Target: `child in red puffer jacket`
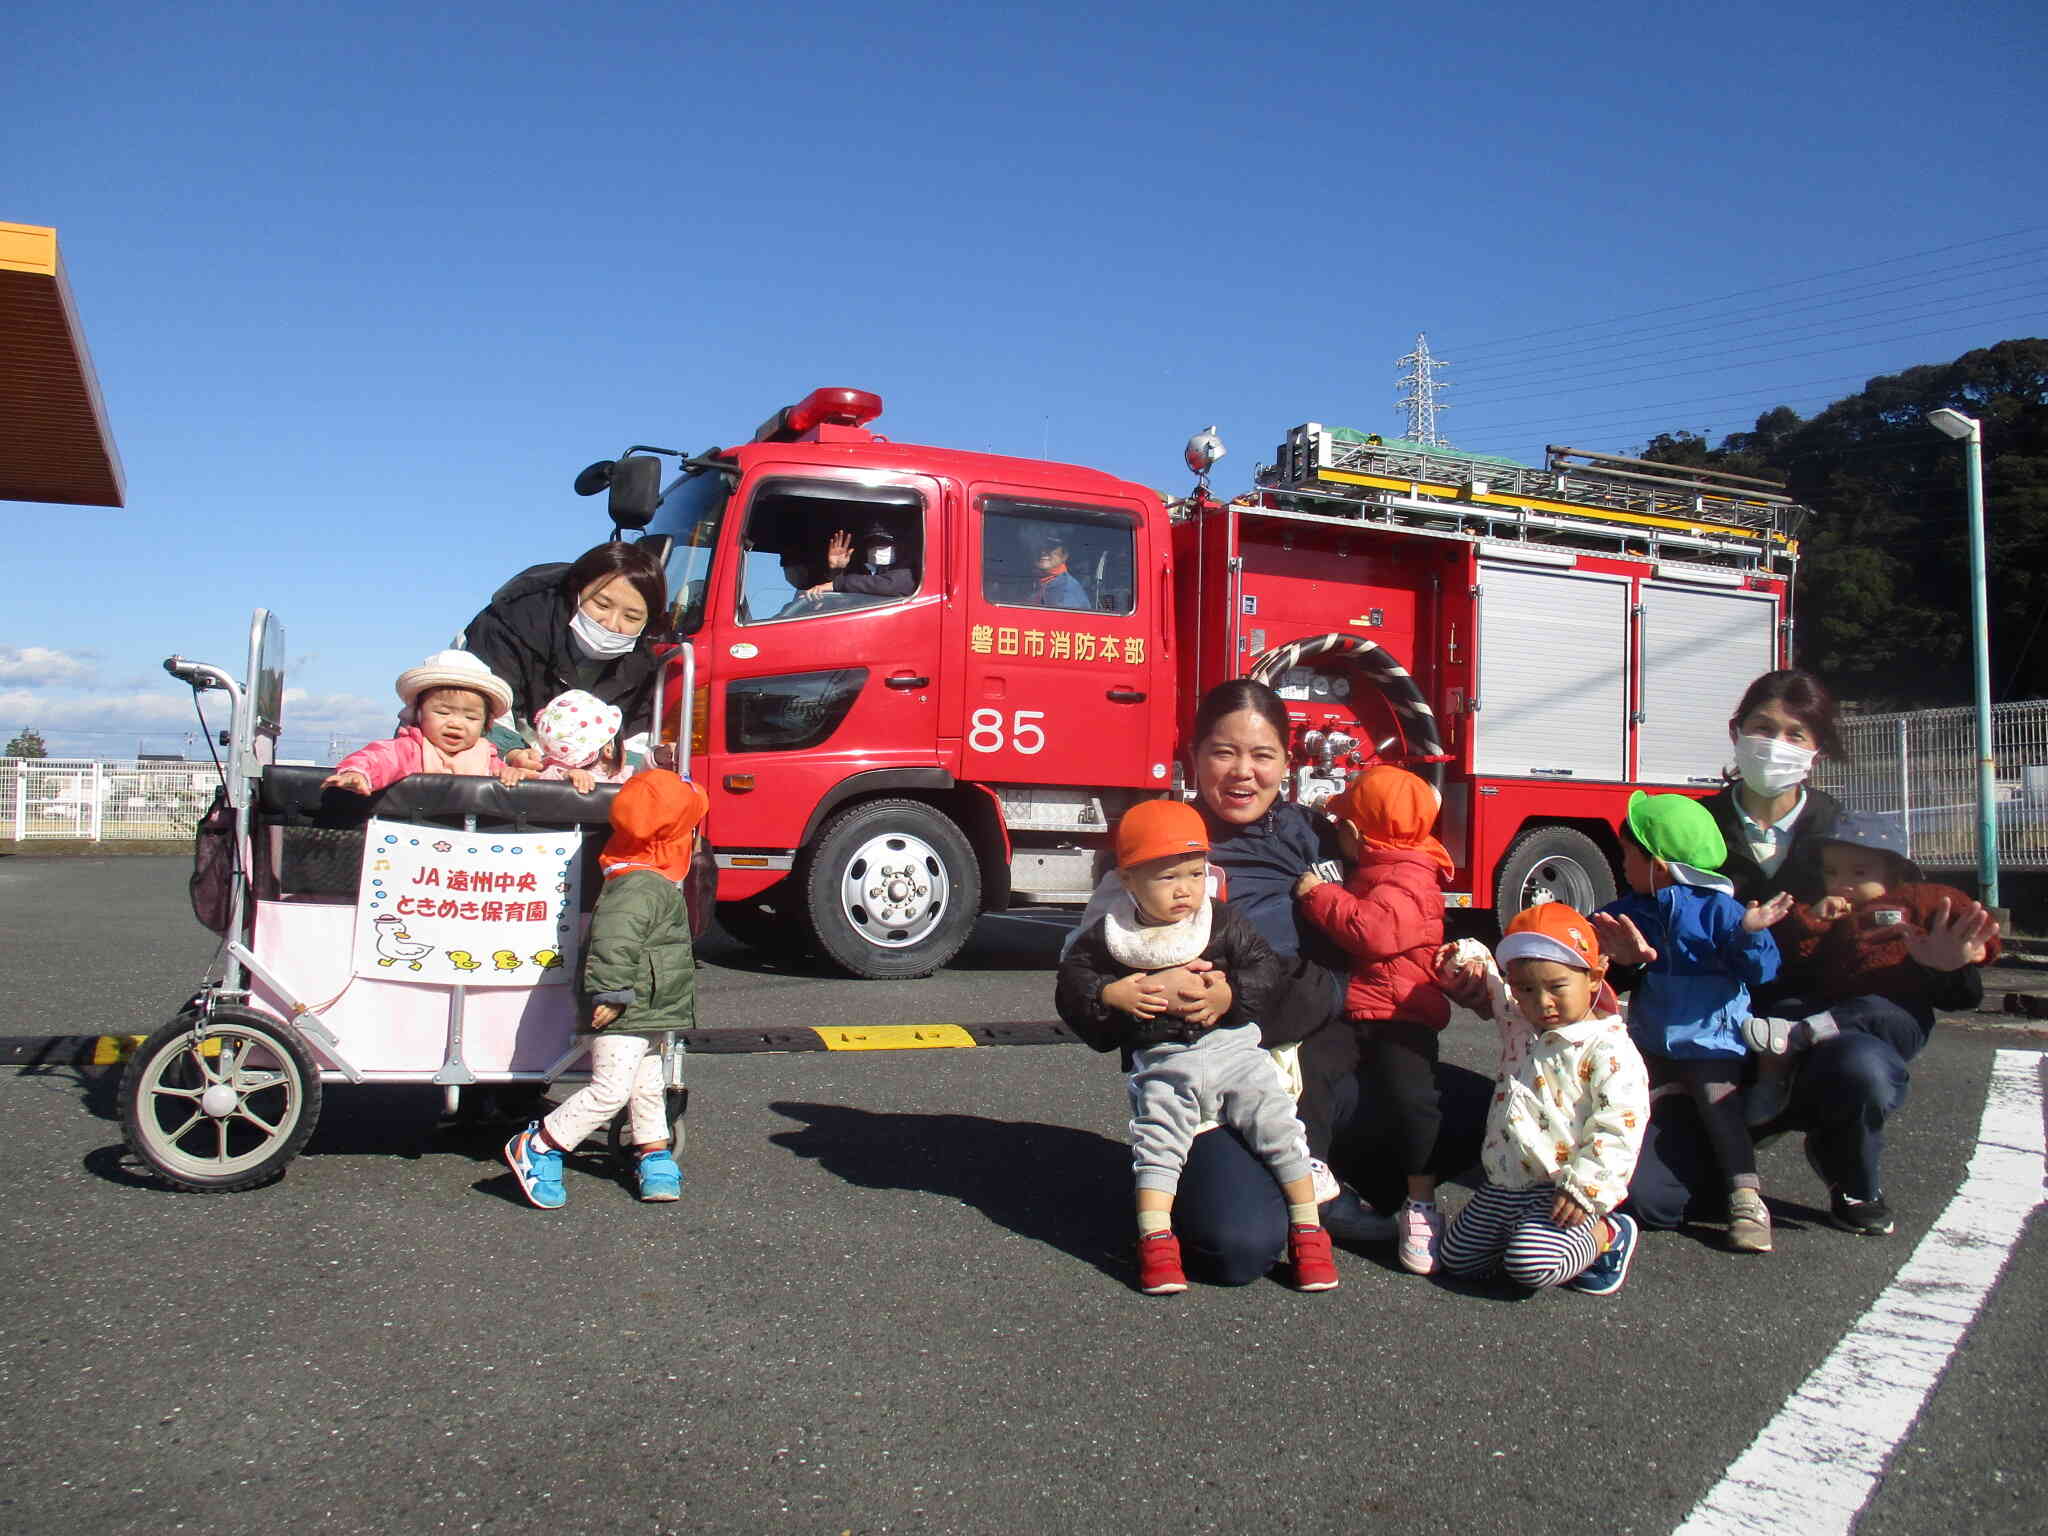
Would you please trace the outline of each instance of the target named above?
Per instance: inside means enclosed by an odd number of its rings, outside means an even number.
[[[1326,805],[1351,871],[1341,886],[1310,870],[1294,887],[1306,915],[1353,958],[1345,1002],[1346,1023],[1356,1032],[1362,1080],[1376,1086],[1407,1179],[1408,1195],[1397,1220],[1400,1261],[1411,1273],[1432,1273],[1443,1224],[1435,1203],[1437,1176],[1429,1167],[1442,1117],[1435,1077],[1439,1033],[1449,1020],[1449,1002],[1438,983],[1435,957],[1444,937],[1443,887],[1454,869],[1448,853],[1431,833],[1442,803],[1435,789],[1414,774],[1386,764],[1369,768]],[[1329,1107],[1306,1097],[1300,1108],[1315,1156],[1327,1155]]]

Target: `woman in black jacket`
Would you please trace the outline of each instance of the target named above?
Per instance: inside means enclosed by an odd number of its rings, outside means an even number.
[[[652,552],[639,544],[614,541],[594,547],[572,562],[532,566],[505,583],[466,628],[460,642],[512,687],[514,698],[508,721],[502,717],[491,737],[512,762],[512,751],[532,748],[520,734],[547,703],[565,690],[580,689],[622,709],[621,737],[630,745],[649,728],[657,660],[646,632],[650,623],[666,618],[667,596],[664,568]],[[525,766],[539,767],[538,753]]]
[[[1835,701],[1818,679],[1798,669],[1767,672],[1749,685],[1729,723],[1737,777],[1707,800],[1729,850],[1721,870],[1743,903],[1763,901],[1782,890],[1808,905],[1825,895],[1819,857],[1843,813],[1836,800],[1806,782],[1819,756],[1842,756]],[[1894,1220],[1877,1182],[1885,1121],[1906,1100],[1909,1061],[1925,1034],[1849,1022],[1866,1014],[1895,1014],[1880,997],[1836,1004],[1842,1030],[1802,1053],[1784,1108],[1753,1131],[1761,1141],[1789,1131],[1804,1132],[1808,1161],[1828,1187],[1834,1223],[1861,1236],[1891,1233]],[[1630,1190],[1629,1208],[1647,1228],[1671,1228],[1689,1219],[1720,1220],[1723,1189],[1702,1126],[1684,1095],[1663,1092],[1654,1081],[1651,1120]],[[1788,964],[1774,983],[1757,991],[1750,1004],[1757,1016],[1811,1011],[1797,999],[1813,980]],[[1641,936],[1629,925],[1618,937],[1602,927],[1612,958],[1623,964],[1642,959]],[[1949,918],[1952,929],[1963,930],[1982,919],[1983,909],[1972,903]],[[1980,987],[1974,967],[1964,967],[1955,977],[1958,987]]]

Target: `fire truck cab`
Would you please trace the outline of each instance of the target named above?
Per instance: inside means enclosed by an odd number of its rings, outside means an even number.
[[[1169,788],[1175,727],[1171,641],[1171,557],[1162,500],[1151,490],[1079,467],[893,443],[867,429],[881,402],[861,390],[819,390],[767,421],[752,442],[691,459],[645,519],[642,538],[661,544],[673,601],[670,623],[696,677],[686,693],[673,666],[663,708],[713,806],[707,825],[717,851],[721,921],[742,940],[787,939],[800,923],[832,960],[861,976],[924,975],[959,949],[978,914],[1024,900],[1083,900],[1092,886],[1095,844],[1130,800]],[[628,527],[642,514],[613,502]]]

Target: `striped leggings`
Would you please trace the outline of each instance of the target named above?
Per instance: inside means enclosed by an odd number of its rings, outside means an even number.
[[[1439,1258],[1446,1271],[1470,1277],[1502,1271],[1511,1282],[1534,1290],[1558,1285],[1577,1277],[1596,1258],[1601,1223],[1596,1219],[1569,1229],[1556,1226],[1549,1217],[1558,1190],[1549,1184],[1513,1191],[1483,1183],[1449,1222],[1440,1241]]]

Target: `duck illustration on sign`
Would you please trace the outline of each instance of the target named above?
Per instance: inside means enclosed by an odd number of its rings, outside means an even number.
[[[407,932],[400,917],[386,913],[375,918],[375,946],[378,957],[377,964],[386,968],[401,963],[416,971],[422,969],[422,959],[433,952],[434,946],[413,940]]]

